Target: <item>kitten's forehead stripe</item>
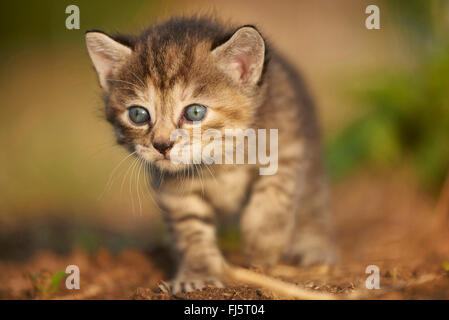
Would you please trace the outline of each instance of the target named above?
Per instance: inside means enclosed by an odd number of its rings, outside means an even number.
[[[157,25],[149,28],[137,37],[132,36],[128,38],[123,35],[117,36],[116,39],[127,45],[133,47],[138,56],[138,60],[129,67],[139,69],[136,73],[141,78],[151,77],[154,86],[168,91],[178,81],[182,81],[186,83],[196,75],[192,72],[193,64],[198,54],[197,47],[203,47],[204,54],[210,52],[212,48],[226,41],[232,34],[232,30],[213,21],[203,18],[174,18],[161,25]]]
[[[262,101],[254,98],[254,91],[246,91],[219,68],[212,54],[212,50],[229,40],[236,30],[209,19],[192,17],[194,18],[174,18],[159,25],[152,26],[138,36],[129,37],[122,35],[114,39],[133,49],[131,56],[120,68],[114,76],[115,81],[106,99],[107,106],[107,118],[116,128],[120,142],[131,146],[142,145],[151,145],[155,137],[162,140],[169,136],[170,131],[180,128],[190,131],[191,129],[182,121],[184,108],[189,104],[198,103],[206,105],[210,111],[202,124],[204,131],[210,128],[222,130],[228,126],[245,128],[254,123],[254,107]],[[139,105],[149,110],[151,121],[147,132],[133,128],[133,124],[120,117],[131,104]],[[132,90],[120,89],[128,87]]]

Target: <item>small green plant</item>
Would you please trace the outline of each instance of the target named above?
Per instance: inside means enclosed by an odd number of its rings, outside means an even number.
[[[45,298],[49,297],[50,295],[54,294],[58,291],[60,283],[65,277],[66,275],[64,271],[59,271],[54,273],[44,270],[36,274],[28,273],[27,276],[31,280],[33,288],[40,297]]]

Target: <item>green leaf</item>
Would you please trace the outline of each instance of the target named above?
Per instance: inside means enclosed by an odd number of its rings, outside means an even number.
[[[61,281],[61,280],[65,278],[66,274],[64,271],[59,271],[52,276],[51,281],[50,292],[53,293],[57,292],[59,288],[59,284]]]

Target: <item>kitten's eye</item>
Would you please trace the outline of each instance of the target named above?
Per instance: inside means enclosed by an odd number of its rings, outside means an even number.
[[[193,104],[185,108],[184,116],[187,120],[192,121],[201,121],[204,117],[206,113],[206,107],[202,105],[197,104]]]
[[[141,124],[148,121],[150,118],[149,112],[144,108],[139,106],[133,106],[129,108],[129,117],[133,122],[137,124]]]

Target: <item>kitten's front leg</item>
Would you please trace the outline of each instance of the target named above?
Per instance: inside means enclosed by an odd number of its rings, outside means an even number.
[[[182,196],[178,194],[173,195],[167,194],[161,196],[160,200],[164,210],[164,215],[175,241],[175,247],[179,257],[180,262],[176,276],[170,283],[170,292],[175,293],[182,291],[187,292],[197,289],[201,289],[208,285],[223,286],[222,279],[225,262],[217,245],[216,237],[215,220],[213,209],[207,202],[202,199],[201,195],[193,193],[188,195]]]
[[[266,267],[276,264],[284,251],[291,236],[294,223],[293,207],[294,202],[295,184],[292,177],[279,171],[277,175],[267,176],[262,176],[255,182],[249,202],[243,212],[241,220],[241,226],[245,252],[249,258],[252,265]]]

